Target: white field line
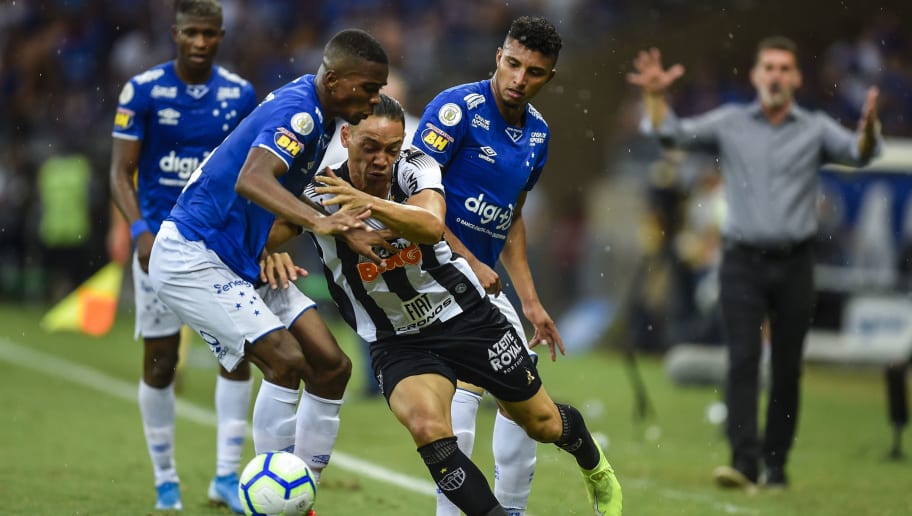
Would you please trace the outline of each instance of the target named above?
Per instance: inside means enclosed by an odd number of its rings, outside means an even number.
[[[84,365],[31,349],[0,338],[0,359],[43,374],[68,381],[131,403],[136,403],[138,385],[114,378]],[[430,481],[409,476],[363,460],[335,448],[332,457],[333,466],[385,483],[394,485],[413,492],[429,496],[435,496],[436,489],[434,484]],[[176,402],[176,412],[178,416],[201,425],[212,427],[217,427],[217,415],[212,411],[178,398]]]
[[[110,376],[95,369],[0,338],[0,360],[56,378],[62,379],[131,403],[136,403],[137,385]],[[436,488],[432,482],[400,473],[336,449],[332,452],[332,466],[384,483],[393,485],[409,491],[428,496],[436,496]],[[725,514],[757,514],[755,510],[720,501],[711,495],[704,495],[673,489],[654,487],[649,479],[636,479],[626,478],[622,485],[640,488],[671,499],[688,500],[704,503]],[[213,428],[217,426],[217,418],[213,411],[184,400],[176,398],[176,414],[184,419]]]

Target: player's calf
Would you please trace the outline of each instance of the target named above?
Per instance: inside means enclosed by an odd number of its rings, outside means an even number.
[[[419,453],[427,466],[438,488],[458,507],[468,516],[506,516],[506,513],[492,493],[484,476],[474,463],[459,450],[455,437],[447,437],[418,448]]]

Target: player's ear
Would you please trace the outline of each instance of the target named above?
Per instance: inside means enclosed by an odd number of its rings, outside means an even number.
[[[556,74],[556,69],[554,69],[552,68],[549,73],[547,78],[545,82],[549,82],[553,79]]]
[[[349,146],[351,139],[351,131],[350,124],[347,123],[342,125],[340,132],[340,141],[343,147],[347,149]]]
[[[178,38],[179,30],[178,26],[175,24],[171,26],[171,33],[173,41],[176,43],[178,42]]]

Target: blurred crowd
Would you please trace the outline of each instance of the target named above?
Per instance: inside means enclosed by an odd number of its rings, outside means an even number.
[[[103,242],[109,216],[107,176],[112,118],[119,90],[128,78],[175,55],[170,29],[174,19],[172,0],[66,0],[0,2],[0,181],[0,295],[55,300],[108,260]],[[429,100],[437,91],[456,82],[486,77],[504,30],[518,13],[535,12],[560,20],[568,33],[610,23],[612,14],[601,2],[590,0],[492,2],[480,0],[433,5],[413,0],[356,0],[313,2],[290,0],[223,0],[225,37],[216,62],[252,81],[259,97],[302,74],[316,72],[324,43],[337,31],[347,27],[365,27],[383,43],[393,64],[407,80],[412,99]],[[40,227],[47,220],[64,238],[46,238]],[[80,192],[62,207],[52,191],[57,185],[59,194]],[[84,224],[56,228],[55,222],[85,220]],[[408,111],[420,113],[423,104],[405,102]],[[82,178],[63,184],[58,178]],[[76,158],[52,161],[56,157]]]
[[[109,260],[104,243],[109,218],[108,169],[111,124],[118,91],[129,77],[174,56],[170,30],[174,16],[171,0],[15,0],[0,3],[0,228],[0,298],[53,301]],[[719,175],[712,158],[665,153],[637,132],[639,98],[633,93],[596,101],[611,105],[603,162],[586,168],[599,176],[581,203],[573,193],[538,189],[529,201],[530,260],[552,313],[561,314],[581,298],[603,295],[634,300],[645,308],[640,315],[648,334],[643,339],[658,348],[685,338],[714,339],[712,276],[718,256],[718,224],[725,210],[718,196]],[[660,30],[662,20],[685,24],[710,9],[746,9],[753,0],[664,0],[647,4],[628,0],[473,0],[432,3],[409,0],[296,1],[292,0],[222,0],[227,33],[216,62],[252,81],[259,97],[301,74],[316,71],[324,42],[342,27],[363,27],[379,38],[408,86],[406,110],[419,115],[425,102],[444,87],[487,77],[493,68],[494,53],[509,22],[519,14],[542,14],[556,22],[566,42],[559,66],[579,72],[585,68],[571,63],[606,61],[623,71],[634,55],[616,41],[627,37],[649,45],[649,30]],[[889,137],[912,137],[912,42],[899,17],[882,11],[858,18],[835,34],[787,34],[799,42],[804,83],[797,100],[805,107],[827,111],[849,126],[855,125],[867,86],[880,86],[882,131]],[[751,101],[754,93],[743,71],[749,67],[754,40],[738,54],[742,73],[732,73],[732,63],[722,58],[687,61],[687,75],[673,91],[672,103],[681,115],[700,113],[726,101]],[[597,279],[606,275],[606,252],[616,257],[625,253],[646,272],[615,275],[606,293]],[[605,226],[605,206],[635,206],[636,210],[613,222],[628,232],[624,236]],[[566,147],[553,153],[548,170],[561,170],[557,159],[574,151]],[[573,78],[559,74],[558,88],[573,90]],[[630,238],[631,216],[643,222]],[[571,130],[548,117],[556,133]],[[623,85],[622,74],[600,77]],[[667,328],[667,337],[655,338],[657,326]]]

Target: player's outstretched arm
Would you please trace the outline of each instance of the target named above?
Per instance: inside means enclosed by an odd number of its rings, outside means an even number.
[[[868,89],[865,102],[862,109],[862,115],[859,124],[861,132],[861,137],[859,141],[859,154],[861,161],[866,162],[871,159],[875,150],[880,132],[880,123],[878,118],[877,103],[879,95],[879,90],[875,85]]]
[[[253,147],[250,151],[237,179],[235,190],[238,194],[254,202],[282,219],[316,233],[337,235],[353,228],[365,228],[363,221],[369,214],[369,209],[356,213],[336,213],[328,217],[318,212],[314,208],[300,200],[280,184],[277,178],[287,172],[287,166],[283,161],[267,150]]]
[[[423,244],[435,244],[442,238],[444,230],[445,200],[439,192],[429,189],[423,190],[410,197],[406,204],[397,203],[378,197],[357,189],[348,182],[333,175],[322,175],[315,179],[325,186],[319,186],[314,190],[319,194],[329,194],[334,196],[324,201],[324,205],[338,205],[341,211],[360,210],[366,207],[370,208],[372,216],[381,222],[398,235],[410,241]]]
[[[502,288],[499,276],[495,270],[477,258],[448,227],[445,228],[444,237],[453,252],[465,258],[479,280],[480,284],[488,294],[497,295],[500,293]]]
[[[643,91],[644,108],[652,124],[654,130],[659,128],[667,115],[669,109],[665,96],[665,92],[672,83],[684,74],[684,67],[678,63],[665,70],[662,65],[661,52],[656,47],[648,50],[640,51],[633,62],[635,71],[626,75],[628,83],[638,86]]]
[[[273,290],[280,288],[288,288],[290,283],[297,280],[300,277],[306,277],[309,273],[304,269],[294,264],[289,253],[285,252],[264,252],[260,262],[260,280],[265,283],[268,283]]]
[[[508,273],[521,302],[524,315],[532,324],[534,329],[533,337],[529,342],[531,348],[541,344],[548,346],[552,362],[556,360],[556,354],[558,349],[562,355],[566,353],[564,345],[554,322],[541,303],[534,282],[528,262],[527,256],[525,223],[522,214],[522,207],[527,193],[523,192],[517,200],[517,206],[500,259]]]

